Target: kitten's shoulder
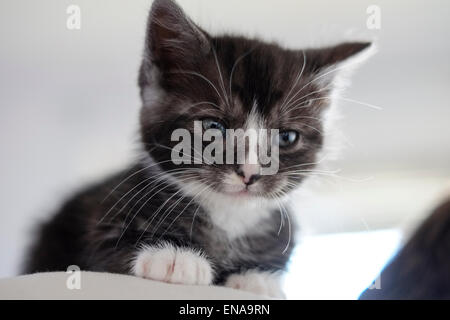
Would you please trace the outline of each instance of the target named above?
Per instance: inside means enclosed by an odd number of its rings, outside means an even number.
[[[144,173],[141,166],[135,165],[125,170],[115,173],[96,183],[86,186],[73,194],[62,203],[57,211],[46,217],[31,230],[34,235],[25,256],[22,270],[25,274],[29,273],[51,271],[65,271],[69,265],[76,264],[83,269],[82,260],[77,257],[86,245],[83,241],[91,226],[101,219],[104,213],[102,209],[115,201],[122,188],[128,188],[139,180],[144,178]]]

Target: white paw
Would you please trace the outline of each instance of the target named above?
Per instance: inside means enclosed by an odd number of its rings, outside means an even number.
[[[185,248],[178,248],[168,244],[164,244],[159,246],[146,247],[138,254],[133,266],[133,271],[136,276],[154,280],[178,284],[195,285],[208,285],[212,283],[213,277],[213,270],[210,263],[201,253]]]
[[[282,283],[280,274],[267,272],[255,271],[251,270],[241,274],[233,274],[228,277],[224,286],[245,291],[273,298],[280,299],[285,299],[285,296],[282,290]]]

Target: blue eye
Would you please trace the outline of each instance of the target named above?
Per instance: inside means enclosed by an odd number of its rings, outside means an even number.
[[[291,130],[286,130],[288,131],[283,131],[279,132],[278,137],[278,143],[280,147],[287,147],[293,144],[297,141],[299,135],[298,132]]]
[[[209,118],[202,120],[203,129],[205,130],[212,129],[216,129],[222,132],[222,133],[225,137],[225,128],[223,124],[216,120]]]

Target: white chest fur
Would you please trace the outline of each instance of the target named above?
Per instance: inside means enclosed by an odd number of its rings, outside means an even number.
[[[180,183],[168,174],[167,178],[177,184],[184,193],[195,198],[196,202],[200,204],[210,217],[214,225],[225,232],[230,241],[246,234],[261,232],[265,230],[263,221],[270,216],[271,212],[279,206],[275,200],[259,198],[254,198],[231,196],[215,192],[200,192],[205,188],[202,184],[195,182]]]
[[[259,232],[264,229],[263,221],[268,218],[274,207],[272,203],[258,199],[250,199],[230,197],[228,196],[217,195],[210,198],[203,205],[214,225],[226,232],[227,236],[231,240],[246,234]]]

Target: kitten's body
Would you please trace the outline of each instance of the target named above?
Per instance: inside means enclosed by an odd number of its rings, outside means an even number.
[[[136,166],[131,169],[112,178],[101,184],[87,189],[65,204],[60,213],[53,219],[44,225],[40,232],[41,238],[33,249],[26,271],[28,273],[42,271],[57,271],[66,270],[69,265],[77,265],[83,270],[101,271],[120,273],[133,273],[133,261],[142,244],[150,245],[157,243],[157,239],[165,232],[163,239],[181,247],[197,249],[205,254],[214,267],[214,283],[222,283],[231,273],[240,273],[250,269],[265,271],[279,270],[284,269],[294,242],[290,238],[288,224],[284,225],[279,233],[281,219],[279,209],[271,211],[268,215],[247,229],[244,235],[235,236],[230,229],[229,233],[214,223],[207,212],[201,207],[197,210],[198,204],[191,201],[191,197],[184,198],[156,230],[152,227],[160,220],[161,215],[156,217],[152,226],[147,226],[154,212],[168,199],[179,190],[171,186],[153,196],[152,201],[147,202],[139,196],[133,197],[137,193],[130,193],[119,201],[129,190],[161,171],[153,168],[144,171],[142,166]],[[136,174],[124,182],[104,201],[108,194],[127,177],[137,172]],[[168,230],[169,225],[182,210],[184,212]],[[114,204],[117,209],[101,220]],[[176,197],[164,207],[166,209],[180,197]],[[132,220],[138,209],[140,213]],[[121,214],[116,213],[122,209]],[[123,219],[128,214],[128,219]]]
[[[369,43],[346,43],[322,49],[286,50],[275,44],[233,36],[212,37],[193,23],[173,1],[155,0],[149,18],[145,49],[139,76],[139,83],[143,105],[140,119],[142,144],[144,148],[143,160],[130,169],[77,195],[62,208],[58,215],[43,226],[26,267],[27,272],[65,270],[70,265],[78,265],[81,269],[135,274],[142,277],[176,283],[197,284],[223,283],[229,286],[282,298],[278,276],[285,269],[294,244],[295,222],[290,216],[286,200],[289,193],[300,185],[305,177],[313,171],[324,140],[323,125],[325,111],[329,108],[333,95],[335,76],[342,62],[369,47]],[[171,134],[180,128],[192,133],[195,120],[221,133],[228,129],[277,129],[280,133],[260,143],[246,146],[244,163],[211,164],[206,162],[174,164],[171,152],[175,145]],[[247,157],[266,144],[272,153],[273,143],[281,146],[276,163],[279,169],[274,175],[259,174],[266,164],[248,162]],[[224,145],[228,136],[223,133]],[[199,155],[190,154],[194,160]]]

